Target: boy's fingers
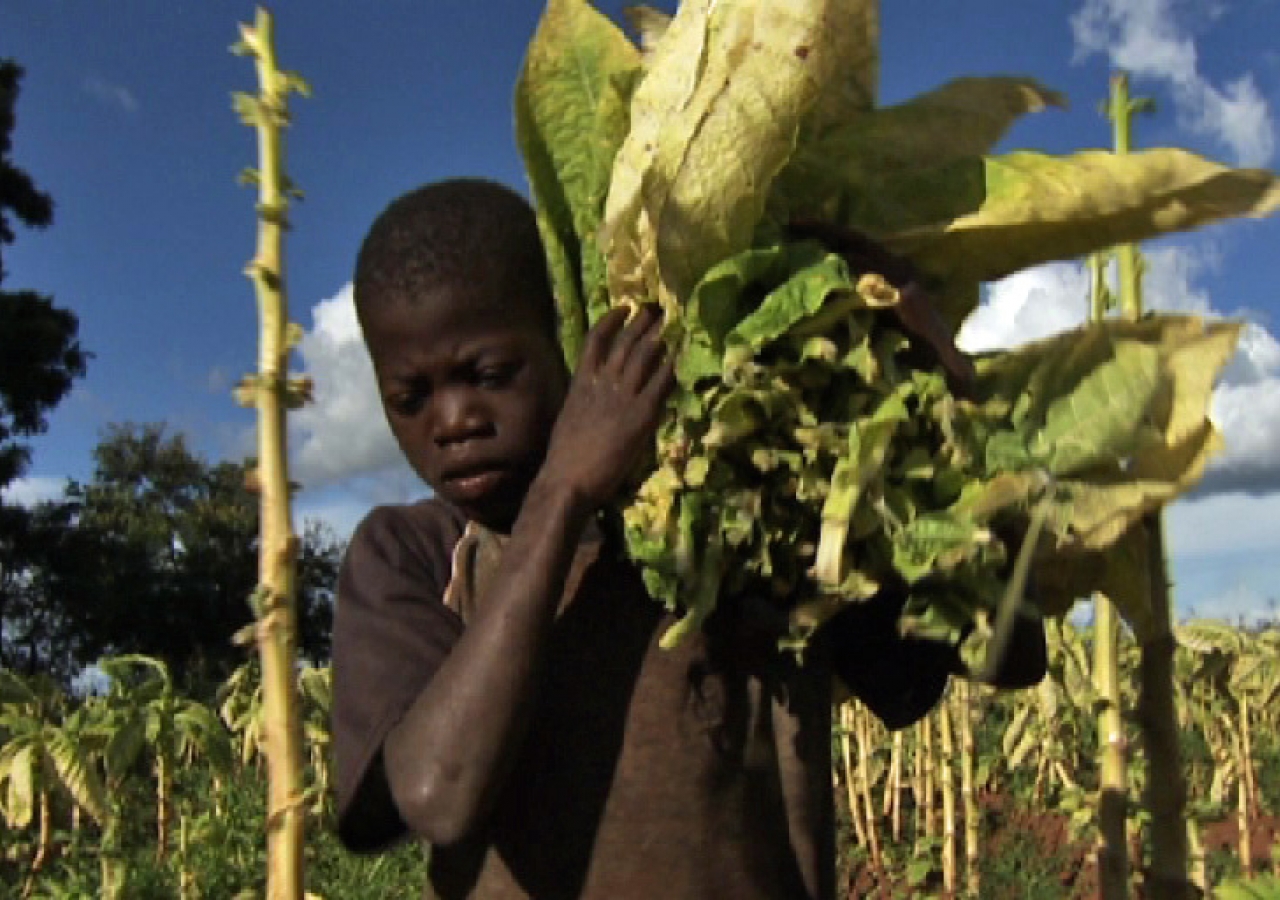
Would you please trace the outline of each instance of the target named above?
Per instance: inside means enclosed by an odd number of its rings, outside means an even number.
[[[659,364],[668,353],[666,345],[662,339],[659,330],[655,327],[647,332],[638,342],[628,357],[621,376],[625,385],[632,390],[641,390],[653,376]]]
[[[606,364],[611,364],[620,376],[624,371],[628,360],[636,346],[649,331],[659,326],[660,320],[656,305],[649,304],[639,309],[614,340]]]
[[[588,333],[582,356],[578,368],[590,371],[599,368],[607,358],[616,336],[626,323],[627,311],[623,306],[612,309],[599,319]]]
[[[662,410],[662,403],[670,394],[675,385],[675,371],[676,363],[674,354],[667,353],[661,360],[650,378],[640,391],[640,397],[647,403],[652,403],[655,423]]]

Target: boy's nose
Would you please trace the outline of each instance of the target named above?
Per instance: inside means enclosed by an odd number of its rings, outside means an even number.
[[[438,445],[443,446],[468,440],[485,435],[487,428],[486,421],[474,404],[461,392],[441,391],[435,399],[433,438]]]

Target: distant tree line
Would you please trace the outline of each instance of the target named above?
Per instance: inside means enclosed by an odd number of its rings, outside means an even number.
[[[197,693],[222,681],[245,659],[245,650],[232,644],[232,636],[253,620],[248,599],[257,582],[257,499],[247,482],[250,461],[209,463],[192,452],[181,434],[168,434],[162,425],[111,425],[94,451],[95,469],[88,482],[68,481],[58,498],[26,507],[0,499],[0,666],[25,675],[43,673],[66,685],[102,656],[140,652],[165,662],[176,683]],[[77,316],[34,290],[0,290],[0,492],[27,472],[31,455],[29,439],[47,429],[48,416],[86,370],[90,355],[79,343]],[[15,240],[17,224],[40,230],[52,223],[54,201],[10,160],[22,68],[11,60],[0,60],[0,252]],[[303,532],[299,558],[299,648],[303,657],[316,662],[327,658],[332,592],[341,551],[340,542],[320,525],[311,524]],[[7,274],[0,255],[0,286]]]

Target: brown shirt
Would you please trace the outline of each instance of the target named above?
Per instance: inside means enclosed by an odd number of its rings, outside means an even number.
[[[594,540],[580,546],[551,639],[545,675],[524,747],[485,829],[454,846],[432,848],[428,897],[454,898],[667,898],[671,900],[831,898],[834,893],[833,821],[830,764],[830,670],[824,641],[814,643],[802,668],[774,650],[774,635],[742,626],[751,616],[725,616],[672,652],[660,649],[656,641],[672,620],[646,593],[636,571],[610,542]],[[470,587],[444,600],[463,523],[455,511],[437,499],[410,506],[378,508],[356,530],[341,573],[334,639],[334,731],[340,836],[354,849],[375,849],[405,834],[404,823],[359,821],[357,792],[386,788],[368,782],[383,777],[375,762],[388,732],[436,670],[462,631]]]

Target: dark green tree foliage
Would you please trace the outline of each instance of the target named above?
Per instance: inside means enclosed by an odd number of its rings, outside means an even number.
[[[257,582],[257,498],[246,485],[250,463],[208,463],[191,453],[181,435],[167,435],[160,425],[113,425],[95,451],[96,472],[87,484],[69,480],[62,499],[39,505],[32,513],[28,570],[10,579],[17,587],[4,614],[3,664],[20,670],[74,671],[105,655],[134,652],[155,656],[168,664],[176,682],[199,694],[224,679],[245,659],[246,650],[231,643],[234,634],[253,620],[247,601]],[[332,594],[342,547],[331,532],[314,523],[305,528],[299,551],[299,651],[305,658],[320,662],[328,657]]]
[[[0,291],[0,488],[21,474],[29,456],[29,448],[19,439],[43,432],[48,412],[67,394],[74,379],[84,374],[87,355],[77,341],[78,321],[73,313],[55,306],[50,298],[29,290]],[[38,190],[30,177],[9,161],[22,68],[10,60],[0,60],[0,252],[15,239],[13,218],[30,228],[45,228],[52,220],[53,204],[49,195]],[[0,254],[0,283],[6,274]]]
[[[87,356],[77,341],[78,322],[73,313],[55,306],[50,298],[29,290],[0,291],[0,491],[24,472],[31,450],[23,439],[44,431],[49,411],[66,395],[74,379],[83,375]],[[6,277],[3,249],[15,240],[17,222],[29,228],[45,229],[52,220],[53,204],[49,195],[39,190],[29,175],[9,161],[22,68],[10,60],[0,60],[0,285]],[[32,601],[29,552],[40,543],[35,533],[45,525],[26,509],[7,505],[0,498],[0,621],[7,630],[11,610],[26,609],[29,626],[19,638],[35,646],[54,625],[49,618],[57,613],[43,611]]]

